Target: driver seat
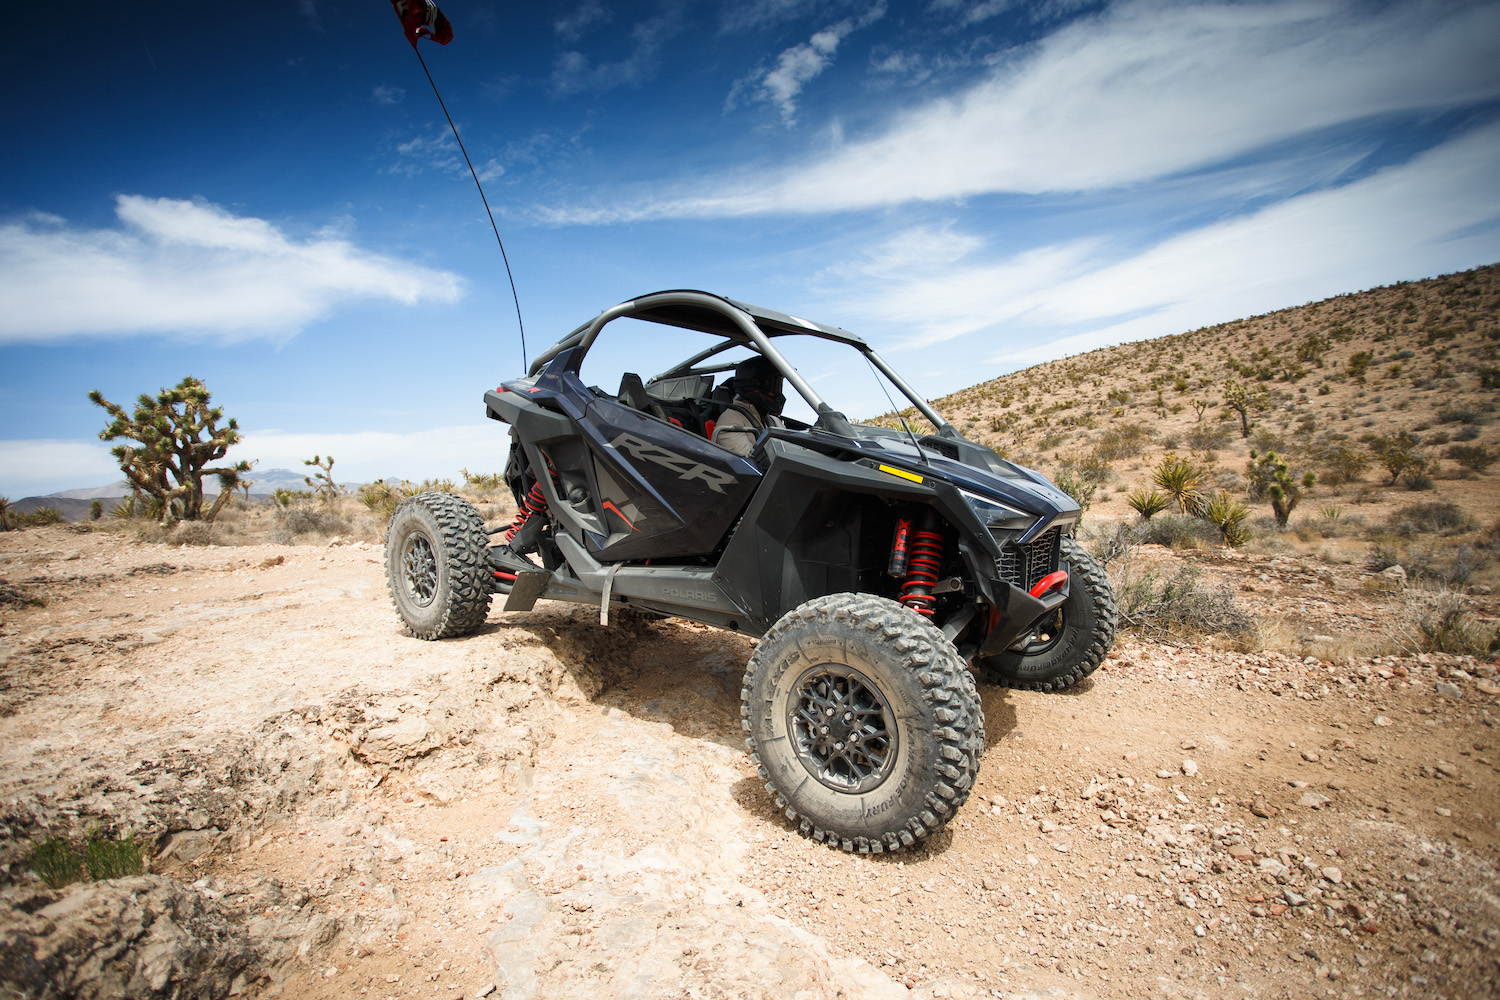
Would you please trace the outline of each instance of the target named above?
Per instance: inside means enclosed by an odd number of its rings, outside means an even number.
[[[649,414],[667,422],[672,422],[664,408],[646,393],[641,377],[637,373],[623,373],[617,397],[618,401],[640,412]]]

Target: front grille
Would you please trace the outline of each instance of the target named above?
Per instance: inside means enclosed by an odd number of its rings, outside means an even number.
[[[1028,591],[1045,576],[1058,568],[1061,531],[1059,527],[1053,527],[1025,546],[1010,542],[1003,545],[999,563],[1000,577],[1015,587]]]

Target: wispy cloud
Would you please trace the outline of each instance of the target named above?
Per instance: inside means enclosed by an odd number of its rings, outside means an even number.
[[[833,293],[830,314],[858,315],[873,323],[910,332],[906,347],[926,346],[965,335],[1005,330],[1010,337],[1023,332],[1032,346],[988,351],[987,364],[1031,363],[1108,344],[1177,332],[1396,280],[1463,269],[1500,260],[1500,127],[1494,122],[1402,164],[1345,185],[1292,198],[1245,216],[1195,229],[1128,256],[1110,251],[1101,240],[1042,247],[998,260],[984,260],[982,242],[961,233],[920,229],[902,236],[829,278],[843,289]]]
[[[288,336],[328,314],[342,302],[381,298],[410,305],[426,300],[453,302],[459,295],[459,277],[361,249],[342,236],[327,231],[302,239],[291,238],[267,220],[234,214],[205,202],[123,195],[115,200],[120,229],[76,229],[56,217],[36,216],[0,225],[0,299],[8,303],[0,315],[0,342],[47,341],[74,336],[117,336],[150,333],[227,337]]]
[[[1500,96],[1500,4],[1407,0],[1373,8],[1353,1],[1184,4],[1130,0],[1100,14],[1077,19],[1030,47],[1008,54],[985,80],[953,96],[932,100],[900,113],[876,134],[834,142],[825,152],[792,167],[680,182],[677,191],[657,189],[649,198],[557,210],[557,221],[619,221],[658,217],[723,217],[775,212],[828,212],[1005,192],[1031,193],[1109,189],[1209,166],[1315,131],[1392,114],[1424,113],[1480,104]]]
[[[595,62],[582,52],[571,50],[559,54],[554,61],[550,82],[551,91],[555,97],[564,97],[579,93],[600,93],[624,86],[638,86],[654,76],[659,67],[661,46],[682,29],[682,13],[674,3],[655,16],[635,24],[629,33],[630,51],[622,60]]]
[[[397,86],[378,85],[372,89],[371,99],[374,103],[385,105],[395,105],[401,103],[405,96],[405,89]]]
[[[884,3],[878,3],[859,18],[846,18],[813,34],[808,41],[783,50],[769,70],[759,70],[733,87],[725,105],[732,107],[737,101],[737,96],[753,81],[754,98],[770,103],[777,109],[784,124],[795,124],[797,99],[805,85],[821,74],[831,63],[841,42],[851,33],[878,21],[887,12]]]
[[[611,22],[613,15],[599,0],[584,0],[575,10],[553,22],[553,28],[556,35],[568,42],[575,41],[591,28]]]
[[[121,478],[119,466],[110,453],[110,446],[96,440],[54,439],[0,439],[0,494],[13,500],[28,496],[44,495],[68,489],[106,485]]]

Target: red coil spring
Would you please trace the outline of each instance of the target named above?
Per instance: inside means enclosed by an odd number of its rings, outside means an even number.
[[[533,484],[515,518],[504,534],[504,542],[510,542],[532,515],[545,512],[548,508],[548,502],[538,482]]]
[[[938,581],[938,575],[943,556],[943,537],[940,533],[931,531],[918,531],[912,537],[906,580],[902,587],[900,602],[918,613],[930,618],[934,613],[936,600],[931,591]]]

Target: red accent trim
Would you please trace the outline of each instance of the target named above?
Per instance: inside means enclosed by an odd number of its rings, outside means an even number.
[[[679,428],[683,428],[683,425],[679,419],[674,417],[668,417],[668,421]]]
[[[705,420],[705,435],[711,442],[716,424],[716,420]]]
[[[612,512],[622,519],[632,531],[638,530],[630,520],[616,507],[612,501],[604,501],[603,508]]]
[[[513,582],[516,580],[516,574],[503,571],[493,571],[493,576],[496,578]]]
[[[1067,582],[1069,578],[1068,572],[1064,570],[1058,570],[1043,577],[1029,592],[1032,597],[1039,598],[1048,593],[1061,589]]]

